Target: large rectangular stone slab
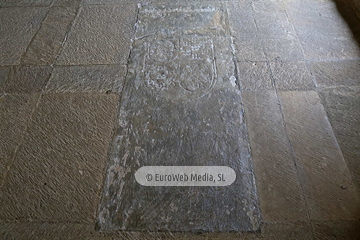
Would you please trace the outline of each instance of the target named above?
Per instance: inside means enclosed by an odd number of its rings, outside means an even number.
[[[79,14],[69,34],[66,42],[58,60],[56,64],[63,65],[80,65],[103,64],[122,64],[126,63],[130,51],[131,39],[133,32],[136,14],[134,5],[96,5],[81,7]]]
[[[360,104],[360,86],[352,87],[341,87],[325,89],[320,92],[326,111],[340,146],[345,159],[348,165],[349,170],[352,174],[354,181],[360,189],[360,138],[359,125],[360,127],[360,112],[359,108]]]
[[[0,190],[0,222],[26,222],[30,221],[43,222],[65,222],[92,223],[94,218],[99,198],[99,194],[105,168],[108,146],[111,136],[118,98],[115,94],[102,95],[96,94],[45,94],[41,98],[30,121],[22,144],[17,152],[12,165]]]
[[[49,10],[49,12],[43,22],[40,29],[35,36],[32,42],[28,48],[26,53],[22,61],[23,64],[32,65],[48,65],[53,64],[58,55],[59,54],[66,35],[74,19],[75,19],[76,9],[71,7],[54,7]]]
[[[279,94],[288,133],[296,158],[296,162],[308,207],[311,220],[319,221],[354,220],[359,219],[360,203],[359,195],[348,168],[336,140],[330,124],[327,119],[323,106],[318,95],[315,91],[301,92],[280,92]]]
[[[48,9],[46,8],[0,8],[0,65],[12,65],[19,64],[22,56],[25,52],[28,45],[33,37],[40,26],[42,21],[43,20]]]
[[[103,231],[125,230],[140,231],[254,231],[258,230],[260,218],[251,164],[251,157],[240,92],[236,82],[236,74],[230,38],[224,20],[224,10],[221,4],[208,4],[175,5],[144,7],[139,10],[138,38],[133,44],[124,94],[122,98],[117,129],[112,146],[108,171],[98,217],[98,227]],[[224,187],[148,187],[138,185],[133,174],[142,166],[229,166],[236,172],[237,178],[232,185]],[[190,27],[190,23],[183,24],[185,20],[193,19]]]
[[[307,210],[299,178],[291,145],[287,136],[281,110],[279,105],[277,96],[275,91],[250,91],[248,92],[243,92],[243,98],[247,123],[248,123],[250,141],[254,165],[254,172],[258,189],[263,219],[268,222],[286,222],[307,221]]]
[[[24,6],[34,6],[38,7],[43,6],[50,6],[54,0],[30,0],[32,1],[26,0],[0,0],[0,6],[3,7],[12,7],[17,6],[15,7]]]

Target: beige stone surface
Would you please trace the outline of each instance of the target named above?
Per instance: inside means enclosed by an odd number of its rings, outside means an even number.
[[[359,240],[360,238],[360,222],[358,221],[343,221],[341,222],[328,222],[314,223],[314,231],[315,239],[318,240],[324,240],[322,239],[331,240]]]
[[[72,28],[59,58],[56,64],[63,65],[77,65],[100,64],[123,64],[127,61],[129,54],[131,42],[131,38],[134,32],[134,27],[136,16],[136,10],[135,5],[95,5],[91,6],[85,6],[80,8],[79,15]]]
[[[8,65],[19,64],[20,60],[32,38],[40,27],[42,20],[43,20],[48,9],[46,8],[0,8],[0,65]]]
[[[39,95],[8,95],[0,97],[0,165],[0,186],[1,186],[8,170],[8,169],[13,161],[16,151],[21,143],[27,126],[30,118],[37,102]]]
[[[271,73],[269,65],[267,62],[238,62],[237,65],[238,72],[240,85],[241,90],[274,90],[274,85],[271,77]]]
[[[46,65],[53,64],[59,53],[61,49],[67,33],[70,28],[72,23],[75,19],[76,9],[71,7],[54,7],[49,10],[49,12],[43,22],[40,29],[35,36],[26,53],[22,61],[23,64],[30,65]]]
[[[252,151],[254,171],[259,196],[262,215],[265,221],[307,221],[307,212],[305,203],[295,165],[291,146],[288,139],[277,97],[275,91],[258,91],[256,92],[243,92],[243,99],[247,124],[249,133],[250,143]]]
[[[7,177],[0,191],[0,222],[31,221],[54,222],[93,222],[94,220],[105,169],[108,147],[112,132],[118,97],[114,95],[60,94],[49,95],[42,96],[24,137],[24,142],[20,147],[16,155]]]
[[[334,134],[326,116],[323,106],[317,93],[313,91],[306,92],[280,92],[279,95],[288,134],[295,153],[299,174],[303,187],[311,220],[323,221],[330,220],[351,220],[358,219],[360,215],[360,199],[350,173],[335,139]]]

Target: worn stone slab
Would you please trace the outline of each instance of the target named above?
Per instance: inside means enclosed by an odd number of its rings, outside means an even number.
[[[288,223],[264,223],[262,226],[261,232],[263,237],[263,239],[284,240],[292,239],[301,240],[306,240],[313,239],[313,235],[311,225],[307,222],[300,222],[292,223],[286,222]]]
[[[250,142],[254,164],[254,172],[258,189],[262,216],[265,221],[272,222],[280,222],[307,221],[307,213],[304,196],[303,197],[300,181],[294,161],[294,157],[290,143],[286,133],[281,111],[275,91],[258,91],[254,92],[242,92],[246,117],[248,125]]]
[[[46,84],[49,79],[52,69],[52,67],[48,66],[13,66],[10,71],[8,81],[4,84],[3,91],[7,93],[33,93],[42,92]]]
[[[341,220],[354,220],[359,218],[360,204],[360,198],[342,154],[339,148],[330,124],[327,119],[323,106],[317,93],[313,91],[303,92],[294,91],[292,92],[279,92],[284,118],[286,123],[287,131],[295,153],[299,173],[307,203],[309,214],[311,219],[316,221]]]
[[[360,222],[358,221],[342,221],[338,222],[318,222],[313,224],[314,226],[314,231],[315,239],[318,240],[326,239],[331,240],[336,240],[340,239],[349,240],[356,240],[360,239]]]
[[[302,47],[298,39],[295,35],[289,34],[288,36],[280,37],[263,37],[262,39],[264,47],[264,49],[267,60],[272,61],[276,60],[277,61],[299,61],[304,60],[304,56],[303,52]]]
[[[82,1],[83,0],[55,0],[53,6],[71,7],[75,7],[75,8],[79,6]]]
[[[305,63],[306,62],[283,62],[277,61],[275,62],[270,62],[270,66],[272,74],[275,84],[277,90],[310,90],[315,89],[315,85],[312,77]]]
[[[131,4],[135,3],[146,4],[165,4],[169,2],[169,0],[85,0],[81,3],[84,5],[93,5],[98,4],[96,5],[107,4]]]
[[[265,54],[264,47],[262,41],[259,37],[255,36],[254,37],[254,38],[246,40],[239,39],[235,38],[234,40],[236,57],[238,61],[266,61],[267,59]]]
[[[40,26],[42,21],[43,20],[48,9],[44,8],[0,8],[0,65],[12,65],[19,64],[21,57],[25,52],[28,45],[33,37]]]
[[[326,111],[338,141],[345,159],[354,181],[360,190],[360,144],[359,146],[360,138],[360,134],[359,130],[360,122],[360,112],[359,108],[360,104],[360,86],[355,87],[343,87],[327,89],[320,92]]]
[[[267,62],[239,62],[238,61],[237,66],[238,73],[240,77],[240,86],[241,90],[270,90],[274,89],[273,80],[272,82],[270,68]]]
[[[5,68],[0,68],[0,89],[3,89],[3,87],[5,83],[8,78],[9,73],[10,69],[9,67],[3,67]]]
[[[1,190],[0,199],[0,222],[12,222],[16,221],[25,222],[31,221],[44,222],[63,222],[92,223],[94,219],[105,168],[109,141],[111,137],[118,98],[115,94],[104,95],[92,94],[44,94],[41,99],[34,113],[24,138],[24,143],[20,147]]]
[[[71,25],[75,18],[76,9],[72,7],[52,7],[49,11],[41,26],[40,30],[39,30],[28,48],[26,53],[22,61],[23,64],[30,65],[48,65],[53,64],[55,60],[60,52],[63,43],[68,30],[70,29]]]
[[[126,63],[130,49],[131,42],[130,40],[132,36],[135,22],[136,13],[134,5],[97,5],[95,6],[87,6],[81,7],[79,14],[76,21],[69,34],[66,42],[59,58],[56,64],[63,65],[78,65],[101,64],[122,64]]]
[[[54,0],[30,0],[32,1],[26,0],[0,0],[0,7],[18,6],[38,6],[36,7],[45,6],[50,6],[51,4]]]
[[[246,127],[244,121],[240,92],[236,84],[235,69],[230,37],[225,33],[229,31],[223,26],[224,14],[223,5],[206,3],[181,6],[175,5],[142,7],[139,11],[139,22],[136,36],[141,36],[133,44],[127,78],[121,105],[116,133],[112,146],[109,165],[100,207],[97,226],[103,231],[125,230],[136,231],[226,231],[256,231],[259,227],[260,218],[251,164],[251,159]],[[141,166],[229,166],[236,172],[237,178],[232,185],[225,187],[147,187],[139,185],[135,180],[134,174]],[[184,19],[199,22],[195,25],[183,24]]]
[[[9,167],[13,160],[15,152],[21,143],[23,138],[24,132],[37,102],[39,95],[9,95],[0,97],[0,165],[0,187],[4,180]]]
[[[359,76],[360,70],[360,61],[356,60],[346,60],[342,61],[323,61],[311,63],[311,69],[315,77],[315,80],[318,87],[323,87],[344,86],[349,86],[360,85],[360,80]]]
[[[119,92],[123,89],[124,80],[126,72],[126,67],[119,65],[96,65],[92,66],[63,66],[55,67],[50,78],[45,91],[55,93],[67,92],[71,93],[86,92],[95,92],[104,93],[115,92]]]

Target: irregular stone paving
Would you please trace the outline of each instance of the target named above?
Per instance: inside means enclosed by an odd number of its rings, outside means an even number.
[[[133,0],[0,0],[0,239],[360,239],[360,133],[360,47],[360,4],[355,0]],[[230,166],[238,176],[232,185],[224,187],[144,187],[135,182],[134,173],[139,167],[160,165]]]

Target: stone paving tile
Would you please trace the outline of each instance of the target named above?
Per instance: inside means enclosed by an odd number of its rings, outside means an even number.
[[[266,61],[267,59],[265,55],[263,44],[260,38],[255,37],[255,38],[250,40],[250,39],[246,40],[240,39],[235,38],[234,41],[235,45],[235,49],[236,59],[239,61]]]
[[[106,162],[109,141],[111,136],[118,98],[116,95],[62,94],[48,95],[43,95],[32,118],[24,138],[24,144],[20,146],[13,164],[1,189],[0,200],[0,222],[30,221],[45,222],[93,222],[103,178]]]
[[[271,73],[270,68],[267,62],[238,62],[237,65],[238,69],[237,67],[239,77],[240,85],[241,90],[273,90],[274,88],[273,82],[271,78]]]
[[[301,45],[297,37],[293,35],[289,35],[285,37],[270,37],[264,38],[262,39],[266,57],[268,61],[299,61],[304,60],[304,56]]]
[[[299,174],[303,187],[311,220],[319,221],[334,220],[353,220],[359,218],[360,208],[360,198],[344,159],[335,139],[331,126],[327,120],[325,111],[316,92],[312,91],[306,92],[279,92],[284,117],[288,134],[295,153]]]
[[[78,7],[83,0],[55,0],[53,6],[57,6],[70,7]]]
[[[0,68],[0,89],[4,89],[3,88],[4,85],[7,80],[9,74],[10,68],[8,67],[2,67],[4,68]]]
[[[82,4],[84,5],[103,4],[131,4],[135,3],[148,4],[165,4],[169,2],[169,0],[83,0]],[[183,1],[181,1],[181,4],[183,4]]]
[[[46,84],[49,79],[52,69],[52,67],[48,66],[13,66],[10,71],[9,77],[3,87],[3,92],[10,93],[31,93],[42,92]]]
[[[354,181],[360,190],[360,148],[359,144],[360,140],[360,134],[359,130],[360,122],[360,112],[359,108],[360,104],[360,86],[355,87],[344,87],[325,89],[320,92],[326,111],[338,141],[345,159],[348,165],[349,171],[351,172]]]
[[[48,65],[53,64],[59,53],[62,47],[66,34],[75,18],[76,9],[71,7],[52,7],[43,22],[40,29],[35,36],[26,53],[22,61],[23,64],[28,65]]]
[[[199,3],[180,7],[174,5],[145,7],[140,9],[138,30],[136,34],[139,38],[133,44],[128,72],[117,129],[110,156],[110,161],[101,204],[99,210],[98,227],[104,231],[124,230],[141,231],[149,230],[198,231],[258,231],[260,218],[250,159],[250,152],[240,95],[235,76],[235,66],[231,45],[231,37],[224,35],[229,32],[225,24],[223,5],[211,3]],[[229,166],[238,174],[234,183],[227,187],[144,187],[135,182],[134,173],[140,166],[164,166],[189,166]],[[185,18],[201,23],[194,27],[182,24]],[[165,16],[161,22],[160,16]]]
[[[84,92],[96,92],[103,93],[116,92],[120,92],[123,87],[126,70],[126,66],[116,65],[95,65],[93,66],[64,66],[55,67],[53,71],[50,79],[46,87],[46,92],[58,93],[65,92],[75,93]]]
[[[278,61],[274,62],[270,62],[270,66],[272,74],[275,84],[277,90],[311,90],[315,88],[315,83],[314,85],[313,78],[305,63],[306,62],[283,62]]]
[[[272,222],[276,221],[280,222],[303,221],[307,221],[307,213],[304,198],[301,189],[300,182],[294,162],[294,158],[290,144],[286,134],[281,111],[275,91],[260,91],[252,92],[242,92],[252,152],[255,177],[260,200],[262,215],[264,220]]]
[[[274,239],[279,240],[281,239],[286,240],[291,239],[302,240],[306,240],[313,239],[312,236],[312,230],[310,224],[306,222],[297,222],[295,223],[267,223],[263,224],[261,231],[262,236],[264,236],[264,239]]]
[[[50,6],[54,0],[30,0],[32,1],[24,0],[0,0],[0,7],[18,6]]]
[[[360,222],[358,221],[344,221],[340,222],[331,222],[313,223],[314,227],[315,237],[316,240],[324,240],[322,239],[331,240],[340,240],[338,239],[347,240],[359,240],[360,238]]]
[[[46,8],[0,8],[0,65],[12,65],[19,64],[21,57],[25,52],[28,45],[33,37],[40,26],[42,21],[43,20],[48,9]]]
[[[24,132],[32,112],[39,97],[38,95],[9,95],[0,97],[0,164],[0,187],[2,184],[8,168],[12,161],[16,150],[20,144],[23,138]]]
[[[135,22],[136,10],[134,5],[95,5],[82,7],[74,25],[71,30],[57,63],[60,65],[77,65],[100,64],[122,64],[126,63],[130,49],[131,39]]]
[[[349,86],[360,85],[360,79],[359,75],[360,71],[360,61],[356,60],[345,60],[343,61],[323,61],[310,63],[311,70],[315,77],[315,80],[318,87],[326,87],[343,86],[341,85]]]

